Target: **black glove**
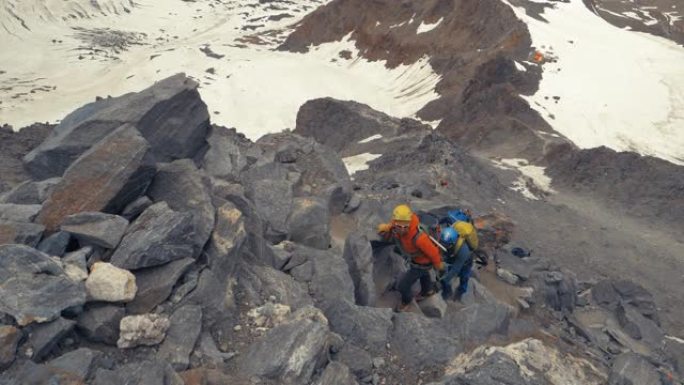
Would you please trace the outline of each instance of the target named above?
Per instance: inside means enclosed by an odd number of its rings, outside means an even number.
[[[488,256],[485,251],[480,250],[476,250],[474,253],[476,256],[475,263],[478,265],[478,269],[482,268],[488,265]]]

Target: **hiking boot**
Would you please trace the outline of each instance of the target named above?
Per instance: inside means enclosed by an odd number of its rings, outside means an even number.
[[[419,294],[415,297],[416,301],[421,301],[435,294],[436,294],[436,290],[433,289],[424,294],[421,293]]]
[[[404,312],[408,312],[410,309],[410,303],[406,304],[400,303],[400,305],[399,303],[395,309],[395,312],[400,313]]]
[[[466,293],[459,290],[459,292],[458,290],[454,296],[454,300],[460,302],[462,302],[462,297]]]

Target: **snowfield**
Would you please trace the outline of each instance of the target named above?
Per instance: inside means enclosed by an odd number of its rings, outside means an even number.
[[[306,100],[328,96],[341,99],[352,99],[394,116],[409,117],[435,97],[434,87],[439,80],[425,58],[413,65],[387,70],[382,62],[372,62],[359,58],[353,43],[347,39],[313,48],[307,55],[275,51],[291,30],[291,25],[327,0],[274,1],[262,4],[257,0],[203,0],[192,2],[175,0],[0,0],[0,39],[3,48],[0,54],[0,123],[9,123],[16,129],[35,122],[57,122],[72,110],[101,96],[114,96],[146,88],[155,81],[182,71],[199,81],[203,100],[207,103],[213,123],[237,128],[253,140],[267,133],[294,127],[297,110]],[[340,54],[342,50],[349,51],[344,59]]]
[[[684,48],[671,41],[647,34],[620,29],[609,24],[586,8],[581,0],[572,0],[568,3],[547,2],[554,5],[542,14],[548,23],[527,16],[522,8],[511,6],[519,18],[528,24],[534,46],[548,59],[556,59],[543,63],[543,77],[538,92],[526,99],[555,129],[584,149],[603,145],[621,151],[632,151],[665,159],[677,164],[684,164]]]

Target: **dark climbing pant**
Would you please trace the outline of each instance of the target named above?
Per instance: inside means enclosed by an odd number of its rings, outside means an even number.
[[[412,285],[418,280],[420,280],[421,288],[421,295],[426,295],[434,289],[434,283],[430,274],[431,267],[429,265],[424,267],[414,267],[412,264],[410,268],[401,279],[398,285],[398,289],[401,294],[402,302],[405,305],[409,303],[413,300]]]
[[[467,291],[468,283],[472,270],[473,261],[472,256],[472,252],[465,241],[456,254],[454,261],[450,263],[447,271],[441,281],[442,285],[442,294],[445,299],[450,297],[452,295],[451,282],[458,274],[459,280],[458,293],[462,294]]]

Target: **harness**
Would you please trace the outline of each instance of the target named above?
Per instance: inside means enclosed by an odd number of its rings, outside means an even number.
[[[408,252],[403,246],[398,237],[394,237],[395,246],[399,251],[399,252],[404,259],[406,264],[407,264],[414,268],[425,270],[430,270],[433,266],[429,264],[424,265],[413,262],[414,258],[424,253],[417,248],[416,242],[417,238],[426,231],[419,225],[416,234],[412,238],[412,242],[414,246],[417,250],[414,252]]]

